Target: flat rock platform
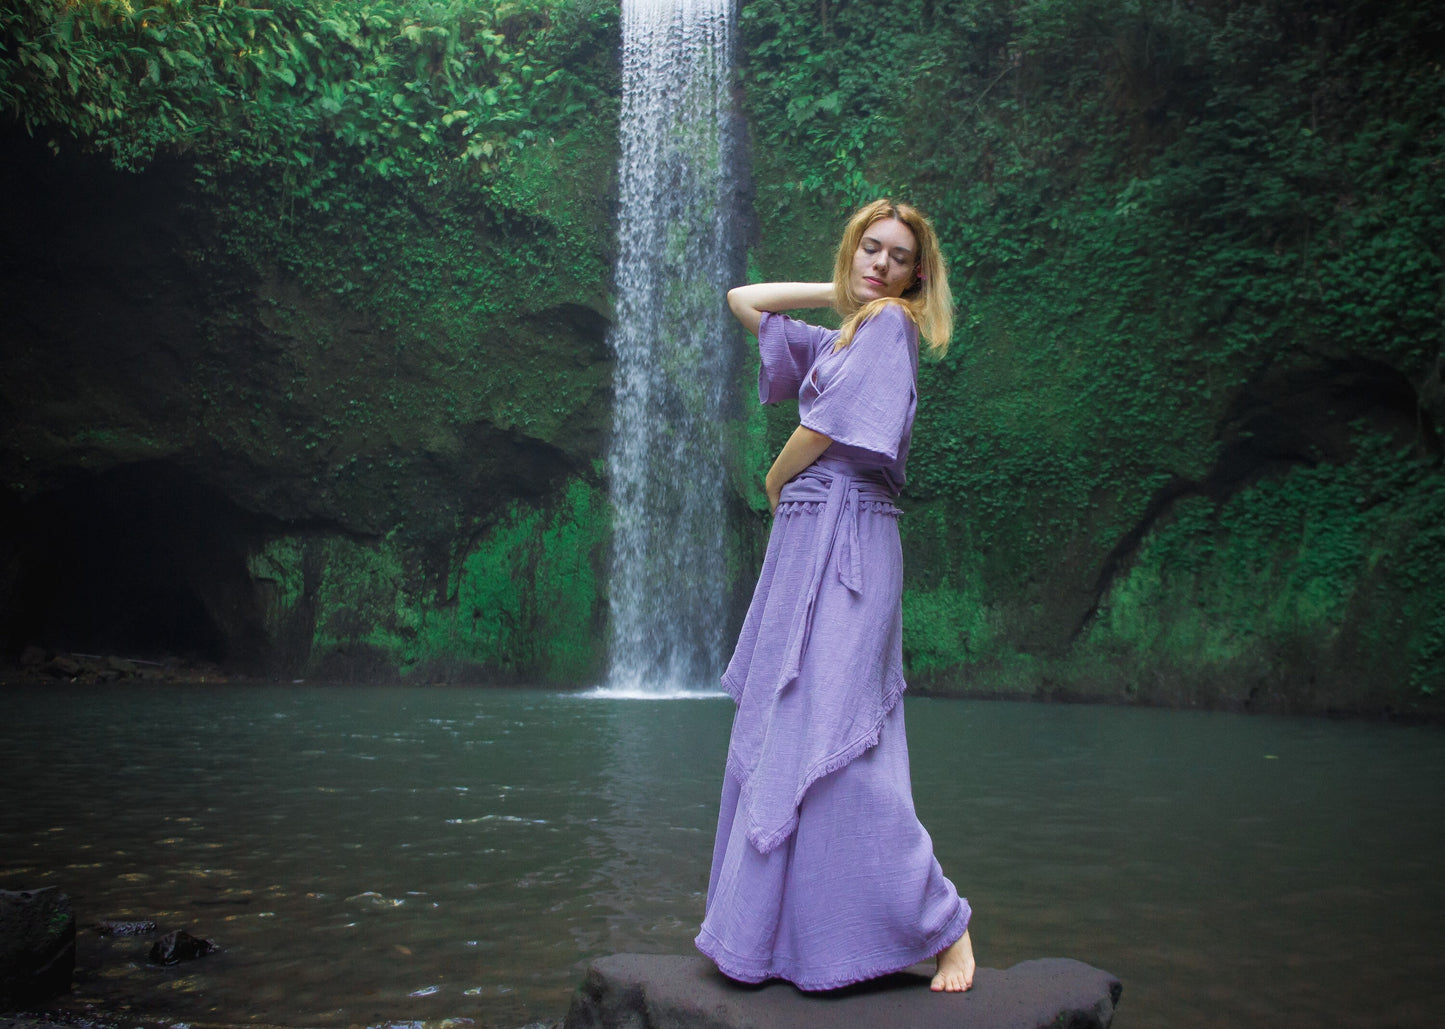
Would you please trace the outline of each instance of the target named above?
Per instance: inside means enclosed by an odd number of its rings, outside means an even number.
[[[978,968],[972,989],[962,994],[934,994],[928,987],[933,968],[923,965],[841,990],[807,994],[784,982],[773,981],[755,986],[733,982],[720,974],[709,960],[701,956],[620,954],[598,959],[590,965],[585,983],[575,993],[563,1029],[916,1029],[1108,1029],[1122,990],[1117,977],[1073,959],[1053,958],[1025,961],[1005,970]]]

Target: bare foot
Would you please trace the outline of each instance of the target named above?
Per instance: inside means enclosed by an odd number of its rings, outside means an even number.
[[[934,992],[962,992],[971,988],[976,967],[970,936],[966,931],[960,938],[936,956],[937,966],[937,973],[932,980],[930,987]]]

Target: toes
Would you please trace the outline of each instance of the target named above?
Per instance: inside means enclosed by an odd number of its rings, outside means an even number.
[[[937,974],[930,983],[930,989],[935,992],[965,992],[973,987],[971,977],[966,977],[958,973],[950,972]]]

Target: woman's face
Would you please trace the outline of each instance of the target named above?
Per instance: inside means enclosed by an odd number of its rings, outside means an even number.
[[[913,231],[904,223],[894,218],[884,218],[874,222],[866,228],[853,257],[851,286],[856,296],[865,303],[883,297],[899,297],[916,279],[917,259],[917,244]]]

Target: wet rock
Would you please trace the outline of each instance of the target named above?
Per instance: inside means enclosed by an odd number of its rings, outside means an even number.
[[[83,667],[80,662],[64,654],[59,654],[54,657],[44,666],[43,670],[58,678],[74,678],[82,672]]]
[[[0,891],[0,1010],[40,1001],[69,989],[75,962],[75,922],[68,896],[54,886],[32,891]]]
[[[138,671],[136,664],[130,660],[112,655],[106,657],[104,661],[106,670],[115,673],[119,677],[131,677],[136,675]]]
[[[194,936],[182,930],[174,930],[155,942],[151,948],[149,958],[152,963],[168,965],[203,957],[219,949],[217,945],[211,940]]]
[[[163,668],[160,662],[111,655],[68,652],[48,652],[32,644],[21,653],[20,667],[30,673],[87,684],[114,682],[122,679],[152,677]]]
[[[1115,976],[1078,961],[1058,958],[1025,961],[1005,970],[978,968],[973,989],[962,994],[934,994],[927,986],[931,974],[920,967],[842,990],[810,994],[778,981],[755,986],[731,982],[704,957],[621,954],[598,959],[590,965],[585,983],[576,991],[563,1029],[724,1029],[765,1026],[769,1029],[838,1029],[907,1026],[913,1029],[1021,1029],[1108,1029],[1122,988]]]
[[[95,927],[103,934],[117,936],[133,936],[148,935],[157,931],[157,923],[149,920],[103,920]]]

